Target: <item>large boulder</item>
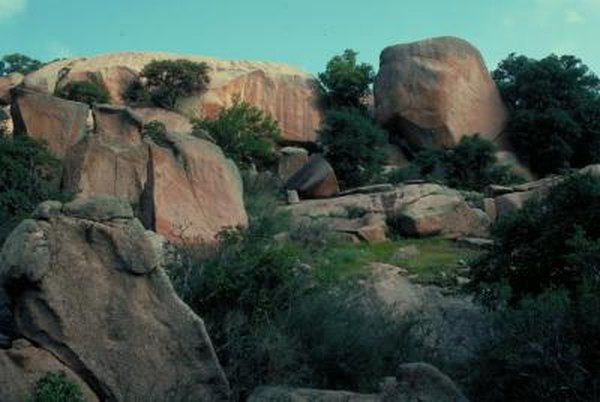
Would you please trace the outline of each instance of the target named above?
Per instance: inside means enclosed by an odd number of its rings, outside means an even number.
[[[0,105],[7,105],[11,104],[11,98],[12,100],[11,91],[12,89],[17,87],[23,82],[24,76],[19,73],[12,73],[6,76],[0,77]]]
[[[325,198],[335,196],[339,191],[339,185],[334,170],[321,154],[313,154],[303,166],[287,179],[285,186],[288,190],[296,190],[302,198]]]
[[[94,132],[104,137],[111,138],[118,142],[123,144],[136,145],[141,143],[142,137],[142,131],[144,124],[144,120],[129,108],[121,106],[100,104],[102,105],[94,105],[92,110],[94,121]]]
[[[114,102],[122,103],[121,94],[136,77],[146,64],[154,60],[160,60],[184,58],[196,62],[204,62],[209,65],[211,82],[206,93],[193,95],[179,102],[178,111],[189,117],[215,117],[221,109],[231,105],[235,96],[239,95],[241,99],[258,107],[275,118],[281,126],[283,139],[291,141],[315,141],[321,118],[321,112],[318,106],[318,95],[316,80],[309,74],[288,65],[263,62],[239,61],[227,61],[199,56],[180,55],[167,53],[118,53],[86,58],[61,60],[50,64],[27,76],[25,82],[25,86],[51,92],[57,87],[63,86],[70,82],[92,76],[107,87]]]
[[[238,227],[247,225],[247,218],[243,201],[243,188],[240,175],[234,163],[225,157],[220,148],[213,143],[187,135],[168,133],[167,137],[171,144],[170,148],[164,148],[154,144],[149,145],[149,158],[146,186],[141,204],[147,225],[171,241],[186,243],[214,243],[217,239],[217,235],[226,227]]]
[[[144,124],[147,124],[154,121],[160,122],[164,125],[167,132],[178,133],[183,133],[190,134],[193,128],[190,119],[178,113],[160,108],[152,108],[149,107],[145,108],[134,108],[133,110],[142,120]]]
[[[61,158],[66,154],[68,148],[86,135],[86,123],[89,107],[85,104],[62,99],[45,94],[23,89],[17,89],[12,91],[14,95],[11,108],[15,132],[41,140],[46,141],[49,149],[57,156]]]
[[[380,57],[380,69],[374,84],[376,115],[377,122],[388,129],[392,142],[418,148],[434,145],[448,147],[456,145],[462,136],[479,133],[485,138],[493,141],[503,130],[507,117],[507,110],[478,50],[466,41],[451,37],[440,37],[407,44],[391,46],[383,50]]]
[[[202,321],[176,295],[162,267],[162,251],[154,233],[146,231],[137,219],[126,201],[108,197],[75,201],[64,205],[57,202],[46,202],[37,208],[32,219],[24,220],[7,239],[0,255],[0,293],[8,292],[9,305],[0,306],[0,312],[9,311],[10,317],[0,317],[0,322],[12,322],[12,338],[24,338],[53,356],[83,380],[100,400],[115,401],[146,400],[184,400],[215,401],[228,400],[228,385]],[[4,383],[11,374],[3,369],[0,373],[0,383]]]
[[[280,150],[280,155],[278,167],[278,174],[281,179],[285,181],[304,166],[308,162],[309,156],[308,152],[305,148],[291,147],[285,147]]]

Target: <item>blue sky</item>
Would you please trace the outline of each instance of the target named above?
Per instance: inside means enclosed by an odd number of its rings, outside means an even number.
[[[314,73],[321,71],[329,58],[347,48],[358,50],[360,59],[377,66],[379,53],[385,46],[439,35],[454,35],[468,40],[480,49],[490,68],[512,51],[539,58],[553,52],[578,56],[600,75],[600,0],[284,0],[0,0],[0,53],[21,52],[43,60],[68,56],[85,56],[101,53],[132,50],[155,50],[190,53],[229,59],[251,59],[286,62]]]

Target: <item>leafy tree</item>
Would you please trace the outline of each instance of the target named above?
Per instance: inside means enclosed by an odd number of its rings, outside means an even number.
[[[66,200],[68,196],[58,191],[61,168],[60,162],[46,149],[44,145],[24,135],[15,135],[11,138],[0,135],[0,181],[0,244],[2,244],[8,235],[23,218],[27,217],[40,202],[51,199],[60,200]]]
[[[62,372],[48,372],[35,383],[31,397],[27,399],[27,402],[84,402],[84,397],[78,385],[71,380]]]
[[[507,59],[503,60],[493,74],[504,100],[508,106],[511,113],[507,129],[520,157],[526,161],[534,171],[542,175],[571,167],[580,167],[600,161],[600,80],[577,57],[551,55],[541,60],[537,60],[512,54]]]
[[[241,167],[245,169],[249,168],[253,165],[260,170],[266,170],[274,167],[277,161],[277,156],[273,148],[275,143],[280,137],[281,133],[276,121],[258,108],[236,98],[235,98],[232,106],[222,110],[215,119],[204,119],[194,121],[194,135],[203,138],[202,132],[206,129],[227,156],[235,161]]]
[[[347,48],[342,55],[336,55],[327,63],[326,70],[318,75],[323,91],[330,107],[349,107],[364,108],[363,102],[364,98],[370,94],[370,85],[372,84],[375,74],[372,66],[365,63],[357,64],[357,52]]]
[[[27,74],[32,72],[40,68],[44,65],[41,61],[33,59],[27,56],[17,53],[5,55],[0,61],[0,76],[4,76],[15,72],[23,74]]]
[[[510,167],[499,164],[495,155],[497,147],[492,143],[476,135],[463,138],[454,148],[447,150],[440,148],[431,148],[420,151],[407,167],[395,170],[388,175],[388,180],[396,183],[411,179],[424,179],[439,182],[457,189],[475,191],[483,191],[485,187],[491,184],[513,184],[523,180],[510,171]]]
[[[319,133],[321,141],[325,149],[326,158],[331,164],[338,177],[346,188],[365,184],[377,176],[381,171],[386,159],[386,154],[383,148],[387,143],[387,134],[375,125],[369,117],[359,109],[347,107],[328,111],[324,123]]]
[[[90,104],[94,104],[110,103],[110,94],[107,89],[103,84],[92,81],[74,81],[69,83],[62,88],[55,91],[55,96],[79,102]]]
[[[155,60],[146,65],[141,72],[141,77],[147,81],[145,89],[150,99],[158,106],[170,109],[174,109],[179,98],[190,95],[196,92],[201,92],[207,89],[210,78],[208,74],[209,70],[209,66],[205,63],[198,63],[183,59],[176,60]],[[139,87],[140,83],[134,83],[133,86]],[[126,93],[131,95],[134,90],[130,90]]]

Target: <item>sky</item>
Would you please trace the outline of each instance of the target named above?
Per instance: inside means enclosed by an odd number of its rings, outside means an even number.
[[[380,52],[387,46],[438,36],[457,36],[469,41],[480,50],[490,70],[511,52],[538,58],[551,54],[572,54],[580,58],[596,73],[600,75],[600,0],[313,0],[0,0],[0,55],[17,52],[45,61],[60,57],[84,56],[121,51],[165,51],[210,56],[225,59],[240,59],[285,62],[315,74],[322,71],[330,58],[348,48],[359,51],[359,60],[378,67]]]

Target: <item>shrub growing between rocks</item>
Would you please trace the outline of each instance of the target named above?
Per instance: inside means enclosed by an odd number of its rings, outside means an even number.
[[[27,402],[85,402],[83,395],[79,387],[69,379],[61,372],[56,373],[52,372],[48,372],[36,382],[30,398],[27,399]]]
[[[100,83],[92,81],[74,81],[68,83],[63,88],[55,90],[55,96],[70,100],[90,104],[99,104],[110,103],[111,101],[110,95],[106,87]]]

